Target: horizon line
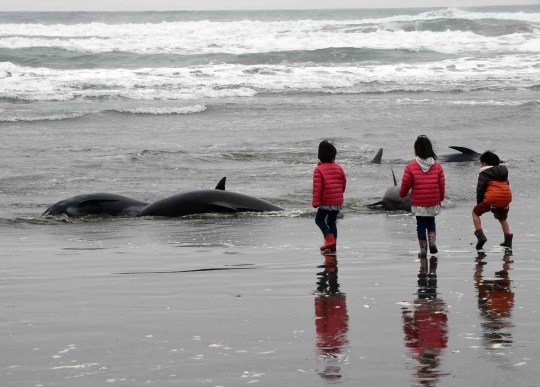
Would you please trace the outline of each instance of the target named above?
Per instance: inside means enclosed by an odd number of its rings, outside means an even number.
[[[238,8],[216,9],[209,8],[207,9],[158,9],[136,10],[77,10],[73,9],[69,10],[20,10],[0,11],[0,14],[4,13],[19,12],[21,13],[26,12],[42,13],[49,12],[67,13],[71,12],[90,13],[98,13],[129,12],[133,13],[152,12],[217,12],[231,12],[246,11],[250,12],[263,11],[312,11],[335,10],[357,10],[364,9],[368,10],[379,9],[447,9],[470,8],[510,7],[529,6],[539,6],[540,2],[537,4],[532,3],[516,4],[502,4],[480,5],[467,5],[445,6],[395,6],[381,7],[375,6],[371,7],[367,6],[363,7],[343,7],[329,8],[325,7],[321,8]]]

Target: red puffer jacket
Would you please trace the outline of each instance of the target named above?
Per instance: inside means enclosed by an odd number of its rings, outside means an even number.
[[[415,206],[424,207],[434,206],[439,204],[445,199],[445,178],[442,166],[437,162],[426,172],[423,171],[417,161],[413,160],[406,167],[403,175],[401,187],[399,191],[399,196],[403,198],[407,195],[408,191],[412,188],[411,201],[411,205]]]
[[[343,194],[346,188],[346,177],[345,173],[340,165],[334,162],[324,163],[319,162],[318,166],[315,168],[313,176],[313,197],[312,204],[314,208],[324,205],[339,205],[344,203],[344,196]]]

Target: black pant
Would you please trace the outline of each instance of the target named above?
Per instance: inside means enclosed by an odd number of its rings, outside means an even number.
[[[333,234],[336,239],[337,237],[337,217],[340,211],[332,211],[326,210],[319,208],[316,213],[315,222],[322,232],[324,236],[331,234]]]
[[[417,228],[418,240],[423,240],[423,241],[427,240],[427,232],[436,232],[436,230],[435,217],[416,216],[417,224]]]

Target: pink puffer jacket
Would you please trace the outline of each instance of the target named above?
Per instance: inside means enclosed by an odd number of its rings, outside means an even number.
[[[319,162],[318,166],[315,168],[313,176],[313,197],[312,204],[314,208],[324,205],[339,205],[344,203],[344,196],[343,194],[346,188],[346,177],[345,173],[340,165],[334,162],[324,163]]]
[[[424,172],[416,160],[412,160],[406,167],[403,175],[401,187],[399,191],[399,196],[403,198],[407,195],[408,191],[412,188],[411,201],[411,205],[415,206],[424,207],[434,206],[439,204],[445,199],[445,178],[442,166],[436,161],[427,172]]]

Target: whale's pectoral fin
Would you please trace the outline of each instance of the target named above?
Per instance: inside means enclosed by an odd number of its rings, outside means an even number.
[[[383,148],[380,148],[378,152],[374,158],[371,162],[372,163],[381,164],[383,152]]]
[[[468,148],[456,146],[450,146],[449,148],[453,149],[464,154],[478,154],[475,151]]]
[[[371,208],[372,207],[383,206],[384,204],[384,202],[382,201],[380,201],[375,203],[369,204],[365,207],[367,207]]]
[[[115,202],[120,201],[116,199],[87,199],[89,200],[84,200],[79,202],[79,205],[82,206],[87,206],[100,205],[104,203]]]
[[[44,216],[48,216],[52,210],[55,206],[54,204],[52,205],[48,208],[47,207],[47,211],[46,209],[41,216],[43,217]]]
[[[211,204],[216,207],[220,209],[225,212],[239,212],[242,210],[241,209],[229,203],[221,202],[212,202]]]
[[[217,190],[221,190],[225,191],[225,189],[226,177],[223,177],[219,182],[215,188]]]

